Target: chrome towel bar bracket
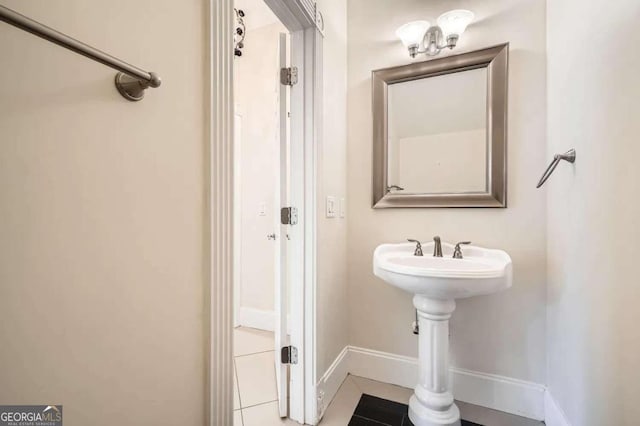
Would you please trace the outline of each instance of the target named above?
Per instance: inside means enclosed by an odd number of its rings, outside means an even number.
[[[88,45],[8,8],[0,5],[0,20],[79,54],[119,71],[115,78],[115,85],[120,94],[127,100],[136,101],[143,99],[145,91],[148,87],[156,88],[160,86],[161,80],[157,74],[143,70]]]
[[[563,154],[558,154],[554,155],[554,158],[550,165],[548,166],[538,183],[536,188],[540,188],[548,179],[554,171],[562,159],[570,163],[574,163],[576,158],[576,153],[575,149],[571,149]]]

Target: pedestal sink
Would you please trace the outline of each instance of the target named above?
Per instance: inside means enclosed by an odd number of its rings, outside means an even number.
[[[378,246],[374,253],[374,274],[388,283],[413,294],[413,303],[418,312],[419,334],[419,381],[409,403],[409,417],[415,426],[460,426],[460,411],[455,404],[449,381],[449,320],[456,306],[455,299],[491,294],[509,288],[512,284],[512,262],[508,254],[503,251],[484,248],[470,245],[463,247],[463,259],[453,258],[454,245],[442,243],[442,257],[432,257],[434,242],[422,246],[423,256],[414,255],[416,245],[411,243],[385,244]]]

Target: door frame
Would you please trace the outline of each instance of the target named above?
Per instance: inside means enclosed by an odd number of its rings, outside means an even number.
[[[302,285],[297,285],[294,278],[291,288],[291,343],[298,348],[298,364],[291,366],[292,386],[290,390],[290,418],[301,423],[316,424],[318,420],[316,394],[316,315],[315,311],[317,182],[316,151],[321,137],[322,49],[322,34],[316,27],[316,10],[309,11],[309,0],[264,0],[289,31],[291,39],[291,64],[298,67],[298,90],[291,92],[291,204],[299,209],[299,223],[290,230],[301,235],[299,249],[292,247],[291,261],[298,267],[293,276],[302,280]],[[208,132],[208,203],[209,219],[207,272],[209,279],[206,287],[205,312],[208,317],[207,330],[207,401],[206,408],[207,424],[211,426],[227,426],[233,422],[233,284],[234,278],[233,203],[234,176],[233,143],[234,100],[233,95],[233,0],[208,0],[208,40],[207,44],[209,75],[208,107],[210,116]],[[304,111],[301,116],[294,111]]]
[[[242,173],[241,164],[242,152],[241,148],[242,144],[238,143],[237,136],[236,118],[241,122],[241,129],[242,131],[244,114],[240,106],[235,103],[234,107],[233,124],[234,122],[233,134],[233,159],[234,163],[233,180],[233,202],[235,207],[241,205],[241,181]],[[241,281],[242,277],[241,272],[241,244],[234,244],[233,251],[233,328],[238,327],[240,323],[241,291]],[[233,229],[233,241],[241,241],[242,236],[241,217],[234,207]],[[242,137],[242,132],[239,136]]]

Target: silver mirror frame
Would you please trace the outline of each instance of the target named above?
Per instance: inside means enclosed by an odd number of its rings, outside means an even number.
[[[373,142],[373,195],[372,208],[490,207],[505,208],[507,204],[507,119],[508,97],[508,56],[509,44],[505,43],[497,46],[457,55],[373,71],[372,76]],[[392,84],[459,72],[487,67],[487,187],[485,192],[448,193],[434,194],[410,194],[390,193],[388,187],[388,86]]]

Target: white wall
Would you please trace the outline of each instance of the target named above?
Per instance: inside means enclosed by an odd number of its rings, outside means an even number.
[[[325,25],[323,76],[323,120],[321,144],[317,151],[318,160],[317,169],[318,192],[317,209],[317,280],[316,284],[317,350],[316,375],[320,378],[345,346],[349,343],[348,336],[347,249],[347,218],[325,218],[325,200],[327,195],[335,196],[337,200],[346,197],[347,187],[346,137],[347,115],[346,107],[347,79],[347,8],[345,0],[318,0],[317,4],[324,17]],[[347,217],[352,213],[346,210]]]
[[[0,22],[0,237],[0,404],[63,403],[66,425],[130,425],[174,423],[177,414],[182,425],[204,425],[206,373],[205,362],[206,325],[205,312],[207,189],[205,114],[206,98],[206,2],[199,0],[117,0],[106,2],[27,0],[3,0],[3,4],[146,69],[157,71],[163,79],[161,88],[149,90],[142,103],[124,101],[113,85],[115,71]]]
[[[418,0],[348,0],[348,175],[349,331],[351,345],[411,356],[417,356],[417,341],[410,328],[414,313],[410,295],[392,287],[372,275],[372,252],[380,243],[404,241],[408,237],[426,241],[439,234],[447,242],[470,240],[479,245],[504,249],[512,256],[514,263],[514,286],[505,293],[459,301],[451,325],[451,353],[453,366],[545,383],[545,230],[546,196],[534,187],[545,164],[545,3],[539,0],[493,0],[484,2],[443,0],[426,2]],[[427,18],[433,20],[443,12],[458,7],[470,9],[476,13],[476,20],[460,40],[456,53],[510,42],[508,165],[508,209],[402,209],[372,210],[371,205],[371,70],[408,63],[411,59],[394,34],[396,28],[408,21]]]
[[[279,207],[275,203],[279,165],[279,134],[278,99],[279,81],[278,48],[279,34],[288,32],[280,22],[248,30],[242,57],[236,59],[234,65],[234,90],[236,110],[242,117],[242,139],[240,148],[241,238],[241,286],[240,307],[269,312],[274,311],[274,273],[276,241],[267,239],[267,235],[276,232],[276,219],[279,215]],[[246,21],[252,20],[251,10],[247,9]],[[265,207],[265,215],[259,215],[262,203]]]
[[[637,164],[640,153],[640,105],[640,85],[638,81],[640,33],[637,20],[640,15],[640,4],[636,0],[604,1],[557,0],[548,2],[548,157],[571,148],[577,151],[576,165],[560,164],[544,188],[548,196],[548,315],[547,319],[548,383],[552,395],[574,426],[635,425],[640,417],[638,398],[640,394],[640,334],[638,330],[640,290],[637,268],[637,242],[640,238],[640,169]]]
[[[255,32],[253,30],[270,25],[278,23],[279,20],[264,0],[233,0],[234,7],[245,12],[244,22],[248,32],[251,33],[250,39],[255,38]]]

